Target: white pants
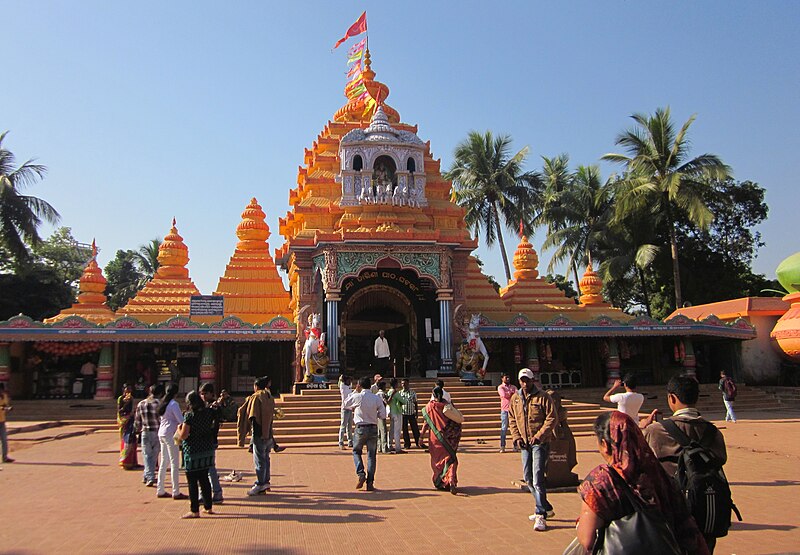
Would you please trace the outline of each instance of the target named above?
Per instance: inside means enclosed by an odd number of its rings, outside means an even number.
[[[159,437],[161,448],[157,487],[157,494],[162,495],[165,491],[166,470],[168,465],[170,466],[171,474],[172,495],[175,496],[180,493],[179,483],[180,475],[180,461],[179,448],[175,443],[172,437]]]
[[[400,437],[401,439],[402,421],[402,414],[391,414],[391,433],[393,444],[393,448],[396,452],[401,450],[401,444]],[[390,445],[390,450],[392,447]]]

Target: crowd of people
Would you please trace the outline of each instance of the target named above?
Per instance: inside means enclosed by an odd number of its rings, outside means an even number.
[[[722,433],[696,410],[700,386],[692,376],[675,376],[667,383],[667,401],[673,415],[663,420],[657,410],[638,420],[644,396],[636,391],[635,376],[629,375],[614,383],[603,399],[617,404],[617,410],[602,413],[593,424],[599,451],[605,463],[591,470],[579,487],[582,504],[572,553],[590,552],[603,542],[611,543],[633,513],[654,515],[659,527],[648,534],[677,553],[712,553],[718,536],[726,534],[731,519],[723,513],[735,510],[722,468],[728,458]],[[185,470],[190,508],[183,518],[199,518],[201,503],[204,513],[213,514],[213,505],[225,502],[215,459],[221,421],[236,420],[238,445],[251,450],[256,480],[247,493],[253,497],[270,491],[270,451],[283,449],[276,445],[273,425],[277,409],[267,376],[254,380],[253,392],[238,409],[225,390],[216,398],[213,385],[208,383],[186,395],[183,411],[177,401],[178,387],[151,386],[148,397],[134,406],[131,388],[126,384],[117,404],[120,439],[120,466],[126,469],[138,468],[137,445],[141,445],[144,460],[142,481],[149,487],[157,487],[157,498],[188,499],[180,490],[180,468]],[[386,381],[378,374],[354,381],[348,376],[340,377],[341,423],[338,436],[339,448],[352,450],[358,489],[375,490],[377,452],[400,454],[411,448],[412,437],[417,448],[429,451],[433,487],[455,495],[458,491],[458,452],[464,418],[439,379],[424,407],[407,379]],[[550,446],[565,412],[556,395],[543,390],[531,370],[524,368],[518,374],[519,389],[506,374],[497,388],[501,403],[500,451],[505,452],[509,433],[513,450],[520,453],[524,482],[533,497],[534,513],[529,516],[535,531],[547,531],[547,519],[556,513],[546,494]],[[721,486],[719,499],[705,502],[693,493],[699,472],[704,472],[705,488]],[[723,372],[719,385],[724,395],[728,418],[735,422],[732,405],[736,392]],[[707,470],[689,458],[699,452]],[[167,467],[170,471],[171,494],[166,491]],[[423,423],[421,431],[417,420],[421,413]]]

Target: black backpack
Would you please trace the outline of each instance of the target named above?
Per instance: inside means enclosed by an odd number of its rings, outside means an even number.
[[[708,422],[700,441],[692,440],[672,421],[667,419],[661,423],[669,435],[681,445],[682,449],[678,456],[678,467],[675,478],[681,491],[685,494],[688,506],[702,534],[706,536],[721,537],[726,536],[731,524],[731,511],[735,512],[739,521],[743,519],[732,500],[730,488],[722,468],[723,464],[715,454],[704,446],[711,444],[718,429],[712,424]]]

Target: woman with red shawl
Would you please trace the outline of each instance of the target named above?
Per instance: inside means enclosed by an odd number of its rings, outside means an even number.
[[[672,530],[680,546],[686,553],[705,555],[710,553],[702,536],[686,505],[685,500],[677,488],[671,481],[646,442],[637,424],[627,414],[617,411],[609,411],[598,416],[594,424],[600,453],[607,463],[592,469],[578,489],[583,501],[577,532],[578,541],[591,553],[599,532],[613,521],[631,514],[635,510],[620,482],[620,477],[645,506],[661,514]]]
[[[429,429],[429,451],[431,458],[431,465],[433,472],[432,482],[436,488],[445,491],[450,491],[454,496],[457,492],[457,471],[458,461],[456,452],[461,438],[461,424],[450,419],[445,416],[444,409],[447,405],[443,398],[444,394],[443,388],[437,386],[433,390],[433,398],[423,409],[424,425],[421,433],[423,437]]]

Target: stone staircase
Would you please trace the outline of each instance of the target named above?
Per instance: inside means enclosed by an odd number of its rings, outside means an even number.
[[[761,386],[760,388],[770,395],[777,399],[780,403],[788,408],[800,409],[800,387]]]
[[[337,444],[340,419],[340,395],[338,389],[304,390],[298,395],[283,395],[278,403],[284,410],[285,418],[275,421],[275,437],[281,445],[313,443],[333,446]],[[451,395],[454,403],[465,416],[462,440],[475,441],[479,439],[499,441],[500,418],[499,398],[495,386],[466,386],[457,378],[446,378],[444,387]],[[569,425],[575,435],[590,435],[593,421],[602,409],[597,403],[579,402],[565,399],[562,403],[569,412]],[[429,399],[435,380],[414,379],[410,387],[417,392],[421,408]],[[221,432],[221,443],[226,439]],[[418,419],[422,426],[422,414]]]
[[[278,406],[284,409],[285,418],[275,421],[275,436],[280,444],[297,446],[306,445],[333,446],[337,445],[340,420],[340,398],[338,388],[319,390],[304,390],[299,395],[285,394],[278,401]],[[11,431],[34,427],[81,426],[96,432],[117,433],[115,417],[115,401],[69,400],[14,401],[14,410],[10,415],[9,427]],[[463,441],[485,440],[496,446],[499,439],[499,400],[495,386],[465,386],[458,378],[446,378],[444,387],[451,394],[455,404],[465,416]],[[570,428],[576,436],[592,435],[592,422],[600,412],[613,406],[603,402],[604,388],[561,389],[563,397],[562,405],[567,409]],[[740,385],[735,407],[737,411],[770,411],[800,408],[800,388],[780,388],[789,391],[767,392],[762,388]],[[702,384],[698,408],[702,412],[718,418],[724,411],[720,393],[713,384]],[[643,386],[639,389],[646,397],[642,415],[656,408],[668,415],[665,386]],[[418,393],[421,407],[428,401],[435,380],[415,379],[410,386]],[[231,448],[236,442],[235,423],[225,423],[220,432],[220,445]]]

